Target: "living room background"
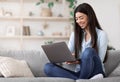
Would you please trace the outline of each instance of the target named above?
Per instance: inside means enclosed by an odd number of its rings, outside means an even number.
[[[45,44],[45,42],[56,41],[66,41],[66,43],[69,39],[69,36],[72,31],[72,27],[71,23],[69,19],[71,18],[69,14],[69,10],[68,5],[70,3],[65,2],[65,0],[59,0],[59,2],[55,4],[53,8],[52,7],[53,15],[52,17],[40,17],[41,9],[41,7],[46,6],[48,6],[46,4],[37,6],[35,5],[38,0],[0,0],[0,49],[3,50],[21,50],[19,49],[26,50],[38,50],[42,47],[40,47],[41,44]],[[113,46],[116,49],[120,49],[120,40],[119,36],[120,30],[120,6],[120,1],[118,0],[115,1],[111,0],[99,0],[101,1],[95,0],[77,0],[77,4],[79,4],[85,2],[86,2],[92,5],[96,13],[98,19],[103,29],[107,32],[109,40],[109,45]],[[31,37],[29,37],[29,33],[25,34],[23,32],[23,27],[28,28],[26,27],[30,28],[30,33]],[[9,33],[9,30],[13,31]],[[47,37],[41,37],[44,36],[47,35]],[[13,29],[10,28],[15,28],[15,30]],[[3,13],[4,11],[4,15],[3,17]],[[7,28],[9,27],[10,29]]]
[[[70,20],[71,18],[69,13],[69,9],[68,7],[69,3],[64,0],[60,0],[57,2],[54,1],[56,0],[51,0],[55,2],[54,6],[51,10],[52,12],[52,16],[49,16],[49,12],[50,13],[47,6],[48,0],[46,0],[46,2],[38,6],[35,4],[39,1],[37,0],[0,0],[0,39],[0,49],[5,50],[40,50],[41,46],[42,45],[46,43],[61,41],[68,41],[70,34],[72,30],[72,26]]]

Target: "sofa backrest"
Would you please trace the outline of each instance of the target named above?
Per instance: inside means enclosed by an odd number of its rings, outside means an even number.
[[[120,50],[109,50],[108,53],[107,61],[104,63],[105,67],[106,75],[108,76],[117,66],[120,62]]]
[[[43,76],[45,76],[43,69],[44,67],[44,63],[45,65],[48,61],[49,62],[46,56],[42,50],[38,51],[31,51],[33,50],[26,51],[28,50],[24,51],[20,51],[22,50],[16,51],[17,50],[13,51],[15,50],[11,51],[12,50],[8,51],[0,51],[0,56],[5,56],[15,58],[21,60],[25,60],[29,66],[31,70],[34,75],[34,76],[38,77]]]
[[[42,76],[46,76],[44,73],[43,69],[45,64],[49,62],[49,61],[46,56],[43,50],[41,49],[40,51],[30,50],[27,51],[27,50],[20,51],[22,50],[15,51],[17,50],[9,51],[0,51],[0,56],[4,56],[11,57],[21,60],[26,60],[26,61],[28,64],[31,70],[34,75],[34,76],[38,77]],[[112,50],[108,51],[108,56],[107,60],[104,65],[105,65],[106,76],[107,75],[109,75],[117,66],[120,62],[120,50]],[[75,69],[74,68],[74,64],[73,66],[63,65],[63,67],[65,67],[71,70]]]

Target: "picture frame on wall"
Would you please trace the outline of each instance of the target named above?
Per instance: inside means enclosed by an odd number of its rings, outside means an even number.
[[[15,26],[7,26],[6,31],[6,36],[15,36]]]

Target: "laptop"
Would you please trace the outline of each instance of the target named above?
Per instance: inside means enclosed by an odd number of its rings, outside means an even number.
[[[50,62],[55,63],[61,63],[67,61],[75,61],[76,60],[75,57],[73,57],[69,49],[68,48],[67,44],[64,42],[57,42],[59,43],[55,43],[47,45],[43,45],[40,47],[42,47]]]

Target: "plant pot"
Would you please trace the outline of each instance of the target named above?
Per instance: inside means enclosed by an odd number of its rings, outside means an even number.
[[[41,11],[40,15],[44,17],[48,17],[52,16],[52,12],[50,8],[42,8]]]

